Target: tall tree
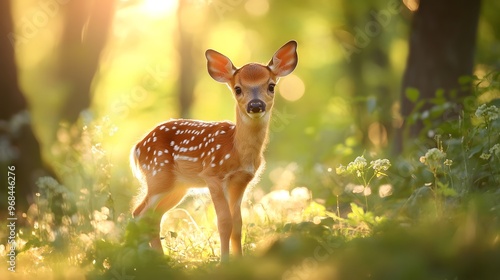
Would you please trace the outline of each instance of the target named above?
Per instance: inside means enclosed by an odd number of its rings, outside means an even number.
[[[381,38],[382,34],[389,25],[393,16],[386,10],[385,22],[381,22],[375,17],[379,16],[373,11],[381,11],[371,3],[366,3],[358,6],[349,1],[342,1],[343,12],[347,25],[354,28],[347,32],[353,34],[351,38],[344,35],[341,29],[335,35],[343,49],[346,60],[345,70],[352,81],[352,106],[354,119],[357,127],[361,132],[361,145],[366,146],[383,146],[384,138],[392,134],[392,124],[391,109],[393,97],[390,89],[386,82],[388,76],[389,58],[386,50],[387,46]],[[376,66],[380,70],[378,84],[368,84],[369,76],[375,75],[369,70],[368,64]],[[370,139],[369,134],[370,126],[378,122],[378,139]]]
[[[89,0],[73,0],[66,5],[64,22],[65,21],[63,33],[60,45],[60,55],[59,76],[61,80],[69,85],[70,94],[68,94],[64,107],[62,105],[61,119],[68,121],[72,123],[76,121],[81,111],[90,106],[90,96],[92,81],[98,68],[100,56],[107,40],[115,10],[115,0],[87,1]]]
[[[11,9],[11,2],[8,0],[0,1],[0,94],[1,98],[0,107],[0,181],[3,187],[10,181],[15,184],[16,208],[16,212],[25,212],[29,204],[32,200],[37,177],[47,172],[47,167],[44,167],[42,162],[39,144],[33,132],[29,112],[28,103],[22,93],[18,83],[18,78],[14,47],[9,35],[14,33]],[[7,209],[5,195],[6,189],[2,188],[2,199],[0,205],[1,209]],[[0,211],[0,213],[6,213],[6,211]],[[13,171],[9,175],[8,171]]]
[[[459,82],[459,77],[472,74],[476,36],[481,0],[442,0],[438,1],[428,0],[421,0],[418,9],[414,15],[409,38],[409,52],[406,69],[403,79],[401,97],[401,108],[402,114],[405,119],[415,110],[415,103],[406,96],[406,90],[413,87],[419,91],[419,99],[427,100],[435,96],[436,90],[443,90],[446,99],[460,105],[460,99],[469,95],[469,91],[460,87]],[[416,137],[424,127],[420,121],[411,126],[405,121],[404,127],[409,129],[409,137]],[[401,130],[395,147],[397,151],[403,150],[403,136]],[[452,112],[448,112],[445,118],[457,115],[460,111],[455,108]],[[429,108],[432,104],[426,103],[419,111],[421,112]]]
[[[197,78],[195,69],[199,69],[204,66],[199,62],[205,60],[199,55],[203,53],[200,45],[201,31],[206,31],[205,18],[205,9],[191,1],[182,0],[178,2],[177,16],[178,34],[177,48],[180,56],[179,68],[178,96],[180,117],[185,118],[190,118],[190,111],[193,101],[194,90]]]

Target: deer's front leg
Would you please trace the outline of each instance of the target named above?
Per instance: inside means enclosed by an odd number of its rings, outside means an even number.
[[[221,249],[221,261],[227,261],[229,258],[229,243],[233,225],[230,209],[227,200],[226,196],[224,192],[222,180],[216,179],[207,180],[207,184],[213,201],[218,223],[218,230],[220,235]]]
[[[229,204],[231,212],[233,224],[232,232],[231,237],[231,246],[234,254],[241,256],[242,254],[242,244],[241,240],[242,234],[242,227],[241,206],[242,198],[248,183],[252,180],[253,176],[248,173],[237,173],[230,178],[228,190],[229,194]]]
[[[241,205],[241,197],[243,194],[244,188],[242,192],[241,190],[241,195],[235,194],[235,199],[231,199],[231,203],[232,217],[233,226],[231,236],[231,246],[234,254],[240,256],[242,255],[242,244],[241,240],[242,236],[242,228]],[[238,195],[240,198],[236,198]]]

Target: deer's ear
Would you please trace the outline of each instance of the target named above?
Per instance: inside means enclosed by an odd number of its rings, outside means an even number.
[[[230,59],[218,52],[210,49],[206,51],[205,55],[207,59],[207,68],[210,75],[216,81],[224,83],[228,83],[232,78],[236,70]]]
[[[292,72],[295,68],[298,62],[298,58],[296,50],[297,48],[297,41],[290,41],[284,45],[274,54],[272,58],[268,64],[268,66],[274,74],[278,77],[286,76]]]

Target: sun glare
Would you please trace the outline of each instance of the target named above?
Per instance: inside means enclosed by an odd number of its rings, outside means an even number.
[[[303,81],[297,76],[293,74],[290,74],[289,76],[283,79],[279,85],[279,87],[280,91],[279,91],[283,98],[290,101],[295,101],[301,98],[303,95],[305,91],[305,85]]]
[[[178,0],[144,0],[143,5],[144,10],[149,14],[153,16],[164,16],[172,14],[176,12],[178,4]]]

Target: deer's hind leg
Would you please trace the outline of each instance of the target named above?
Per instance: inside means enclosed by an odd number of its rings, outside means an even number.
[[[148,193],[144,199],[134,211],[134,217],[141,219],[147,216],[148,221],[150,222],[153,228],[150,244],[151,247],[163,252],[160,238],[161,222],[163,214],[179,204],[185,196],[187,192],[187,188],[179,187],[175,186],[175,177],[164,174],[158,174],[154,180],[148,180],[147,183]]]

